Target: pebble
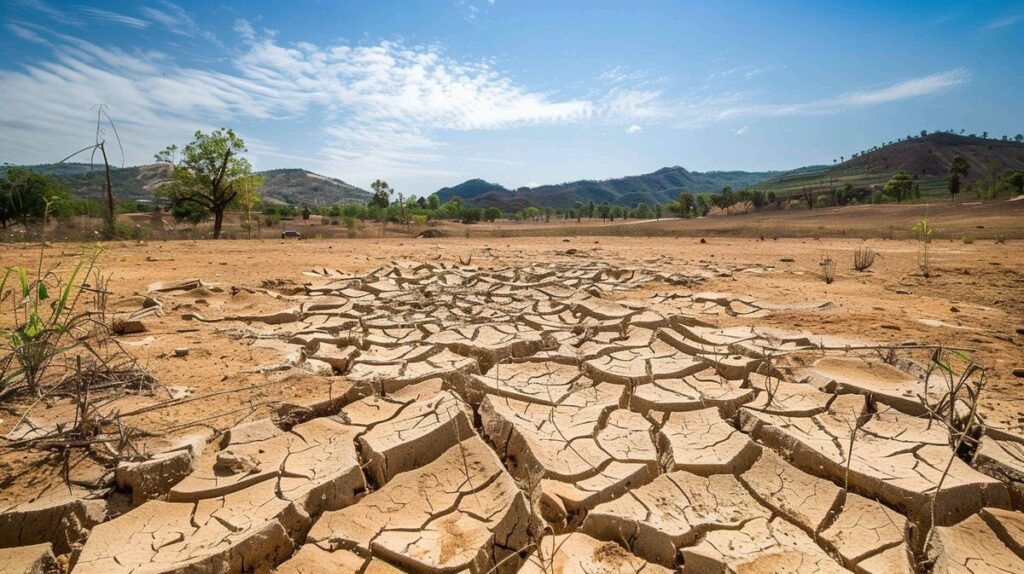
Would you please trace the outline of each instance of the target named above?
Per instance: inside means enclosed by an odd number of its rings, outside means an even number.
[[[189,353],[189,348],[175,348],[174,353],[175,357],[186,357]]]

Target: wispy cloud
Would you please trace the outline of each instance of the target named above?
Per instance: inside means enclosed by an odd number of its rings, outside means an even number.
[[[744,126],[740,128],[735,130],[734,131],[735,134],[741,136],[745,135],[749,132],[749,128],[748,126]]]
[[[747,104],[743,94],[729,94],[720,99],[710,98],[698,103],[681,103],[677,107],[681,127],[698,127],[712,123],[747,118],[810,116],[833,114],[850,109],[884,104],[941,93],[968,82],[971,76],[966,69],[959,68],[905,80],[883,87],[859,90],[813,101],[777,104]]]
[[[1012,14],[997,19],[990,22],[983,27],[984,30],[994,30],[1012,26],[1024,20],[1024,14]]]
[[[84,7],[79,10],[83,14],[90,20],[103,23],[110,23],[123,25],[138,29],[143,29],[149,27],[149,22],[145,20],[98,8]]]
[[[642,126],[635,124],[631,124],[625,131],[629,134],[636,134],[642,132],[643,130]]]
[[[218,42],[216,35],[212,32],[200,27],[186,10],[174,3],[164,0],[160,0],[156,6],[143,6],[140,11],[150,20],[164,27],[172,33],[183,36],[201,38],[214,43]]]

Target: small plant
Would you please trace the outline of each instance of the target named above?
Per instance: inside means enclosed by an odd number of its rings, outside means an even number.
[[[55,359],[76,346],[72,331],[91,319],[90,314],[76,310],[80,297],[85,293],[84,284],[75,283],[79,278],[86,279],[93,271],[100,250],[84,251],[69,278],[63,281],[52,271],[42,271],[42,248],[35,278],[30,277],[27,269],[20,267],[7,268],[0,283],[0,301],[11,295],[14,326],[10,331],[0,331],[9,348],[5,363],[0,363],[0,396],[11,384],[21,381],[28,390],[38,394],[41,380],[48,367]],[[11,292],[4,292],[8,282],[16,282]]]
[[[1007,239],[1006,234],[1005,232],[999,232],[996,236],[995,243],[998,244],[1005,244]]]
[[[962,239],[963,244],[968,245],[974,244],[974,240],[973,236],[967,235],[965,235]]]
[[[870,268],[873,264],[877,254],[873,249],[865,245],[858,248],[854,253],[854,263],[853,263],[855,270],[863,272]]]
[[[930,245],[932,239],[934,230],[930,225],[926,216],[917,222],[910,230],[915,236],[919,242],[918,263],[919,268],[923,276],[927,278],[931,277],[929,244]]]
[[[830,284],[834,282],[836,273],[836,261],[827,253],[826,253],[819,264],[822,268],[822,273],[826,284]]]

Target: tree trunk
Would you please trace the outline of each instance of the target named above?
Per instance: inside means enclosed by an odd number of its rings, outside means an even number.
[[[221,235],[224,213],[224,207],[214,208],[214,220],[213,239],[219,239]]]

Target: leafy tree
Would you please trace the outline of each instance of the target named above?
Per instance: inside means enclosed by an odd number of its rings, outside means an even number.
[[[635,214],[634,217],[638,219],[649,219],[651,214],[648,204],[644,203],[640,203],[635,206],[634,210]]]
[[[901,171],[896,174],[882,187],[885,194],[895,199],[899,203],[905,199],[909,199],[913,195],[916,181],[910,174],[905,171]]]
[[[211,212],[203,204],[192,202],[180,202],[171,206],[170,212],[176,222],[186,222],[190,224],[194,227],[211,216]]]
[[[583,205],[582,201],[578,200],[574,202],[574,210],[576,214],[577,222],[578,224],[581,218],[583,209]]]
[[[655,204],[654,211],[654,213],[656,220],[660,220],[663,214],[663,206],[659,203]]]
[[[428,209],[432,210],[436,210],[440,208],[440,202],[439,198],[436,193],[429,196],[427,200]]]
[[[1017,142],[1020,143],[1024,142],[1024,134],[1016,134],[1013,139]]]
[[[541,212],[537,207],[529,206],[524,211],[524,217],[531,220],[536,221],[541,216]]]
[[[492,206],[485,209],[483,215],[485,220],[489,222],[493,222],[499,218],[500,218],[502,213],[500,209]]]
[[[8,166],[6,173],[0,181],[0,222],[5,229],[10,221],[16,221],[27,227],[29,223],[44,219],[48,204],[53,204],[59,208],[68,202],[70,196],[66,188],[51,178],[20,167]]]
[[[706,217],[710,211],[711,206],[707,194],[701,194],[696,197],[696,211],[699,217]]]
[[[369,202],[369,206],[381,209],[386,209],[390,204],[390,199],[394,192],[394,191],[384,180],[376,179],[371,185],[371,189],[374,191],[373,196]]]
[[[952,161],[949,170],[950,175],[948,185],[948,189],[954,200],[961,189],[961,178],[966,176],[969,170],[970,166],[965,157],[961,156],[956,156]]]
[[[678,197],[678,201],[680,208],[680,217],[689,218],[694,211],[695,207],[695,201],[693,195],[690,193],[681,193]]]
[[[595,210],[596,206],[594,201],[590,200],[588,204],[588,209],[587,211],[589,220],[594,218]]]
[[[1003,174],[1000,179],[1000,186],[1001,190],[1005,190],[1010,194],[1017,195],[1024,194],[1024,172],[1013,170]]]
[[[196,204],[211,212],[214,217],[213,237],[217,240],[221,235],[225,209],[234,202],[245,185],[252,185],[252,168],[248,160],[239,154],[246,151],[244,141],[229,129],[219,129],[207,134],[196,131],[192,142],[183,149],[178,163],[174,163],[174,149],[168,147],[157,155],[158,160],[171,163],[173,167],[171,184],[161,187],[157,194],[170,200],[172,208],[186,202]]]

